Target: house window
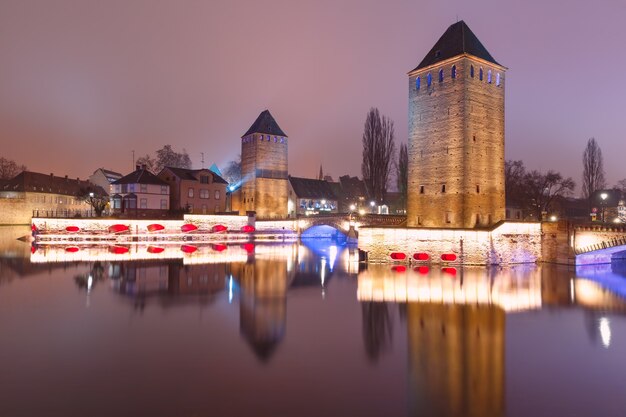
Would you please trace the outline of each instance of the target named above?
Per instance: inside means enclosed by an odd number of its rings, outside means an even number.
[[[122,184],[121,189],[121,193],[128,193],[128,184]]]
[[[220,198],[220,191],[218,190],[216,190],[214,194],[214,198],[217,200],[221,199]]]
[[[188,196],[189,198],[193,198],[194,196],[194,188],[190,187],[188,189]]]
[[[141,209],[145,209],[149,208],[147,206],[147,199],[145,198],[141,198],[140,201],[140,207]]]
[[[202,199],[209,199],[209,190],[207,189],[202,189],[200,190],[199,191],[199,197]]]
[[[145,193],[147,193],[147,184],[140,184],[140,192]]]
[[[161,188],[161,194],[166,194],[170,193],[168,191],[168,186],[166,185],[162,185]]]
[[[456,77],[456,65],[453,65],[451,69],[451,78],[455,79]]]
[[[415,86],[416,90],[419,90],[420,88],[421,81],[421,77],[419,76],[417,76],[415,82]]]
[[[209,177],[207,176],[201,176],[200,178],[200,182],[203,184],[208,184],[209,182]]]
[[[161,199],[160,202],[160,207],[162,210],[166,210],[167,208],[168,203],[166,199]]]

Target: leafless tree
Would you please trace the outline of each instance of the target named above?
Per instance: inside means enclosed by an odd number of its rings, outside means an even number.
[[[400,146],[397,167],[397,187],[402,199],[402,203],[404,208],[406,208],[407,197],[408,187],[408,150],[406,144],[401,144]]]
[[[587,143],[583,156],[583,168],[582,189],[583,197],[588,198],[596,191],[606,187],[606,183],[604,173],[602,152],[595,138],[590,138]]]
[[[507,160],[505,163],[505,187],[506,205],[522,208],[524,195],[523,194],[523,181],[526,174],[526,170],[522,161],[520,160]]]
[[[626,177],[625,179],[619,180],[614,188],[620,190],[623,196],[626,196]]]
[[[531,215],[537,220],[541,220],[543,212],[551,212],[554,208],[554,203],[558,200],[571,194],[575,187],[575,182],[570,178],[563,178],[560,173],[553,171],[548,171],[545,175],[535,170],[524,175],[521,186],[522,188],[522,200],[524,203],[523,208],[527,214]]]
[[[144,156],[137,159],[137,165],[145,165],[147,170],[151,171],[152,173],[157,174],[165,167],[169,167],[191,169],[192,167],[191,159],[185,149],[180,153],[173,150],[171,145],[168,144],[156,151],[156,157],[152,157],[151,155],[147,154]]]
[[[364,131],[362,139],[363,144],[362,173],[366,185],[371,196],[378,204],[382,204],[385,200],[389,178],[395,154],[394,122],[385,116],[381,116],[377,108],[371,108],[367,115],[364,127]]]
[[[229,161],[226,167],[222,171],[224,179],[230,184],[237,186],[237,185],[241,180],[241,154],[236,159]]]
[[[23,171],[27,169],[25,165],[19,165],[14,161],[0,156],[0,179],[11,179]]]

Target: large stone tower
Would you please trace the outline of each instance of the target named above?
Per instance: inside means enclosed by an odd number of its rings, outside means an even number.
[[[268,110],[264,110],[241,139],[242,177],[242,184],[240,192],[240,208],[244,211],[255,211],[258,219],[278,219],[287,217],[288,191],[288,139]]]
[[[409,73],[409,150],[407,220],[409,226],[459,228],[488,227],[505,218],[504,149],[504,73],[506,69],[496,61],[464,22],[460,21],[450,26],[416,68]]]

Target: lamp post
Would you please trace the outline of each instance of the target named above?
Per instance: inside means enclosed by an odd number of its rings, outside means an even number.
[[[89,192],[89,197],[90,197],[89,201],[90,205],[90,217],[93,217],[93,207],[94,201],[93,203],[94,194],[93,192]]]
[[[608,195],[606,192],[602,192],[600,195],[601,201],[601,209],[602,223],[605,223],[605,202],[608,197]]]
[[[375,201],[371,201],[370,203],[371,209],[371,213],[374,213],[374,209],[376,204]]]

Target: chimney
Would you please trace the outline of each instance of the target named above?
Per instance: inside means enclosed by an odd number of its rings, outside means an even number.
[[[136,166],[136,170],[140,170],[141,169],[141,165],[137,164]]]
[[[50,173],[50,177],[52,178],[54,174],[52,173]]]

